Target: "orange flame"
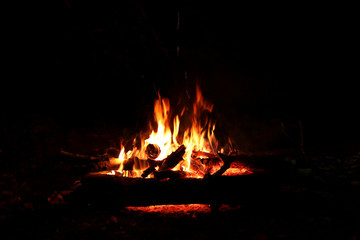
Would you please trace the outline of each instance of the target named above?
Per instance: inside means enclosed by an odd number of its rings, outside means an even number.
[[[162,98],[158,93],[158,99],[155,100],[154,105],[154,119],[157,124],[157,130],[152,130],[150,136],[146,139],[141,139],[141,146],[140,150],[135,147],[131,150],[125,153],[125,149],[122,145],[119,157],[115,162],[120,164],[119,172],[125,176],[140,177],[142,169],[133,169],[130,174],[124,168],[124,161],[136,157],[140,159],[146,159],[146,155],[145,150],[149,143],[158,145],[161,151],[159,155],[155,160],[160,160],[164,159],[170,154],[176,150],[180,145],[184,145],[186,149],[184,156],[184,161],[180,162],[174,169],[186,171],[193,177],[203,177],[204,173],[191,172],[191,155],[193,150],[217,154],[218,148],[218,142],[214,134],[215,128],[215,124],[210,119],[208,115],[212,112],[214,105],[204,100],[200,87],[197,84],[196,89],[196,100],[193,104],[192,109],[191,126],[188,126],[185,130],[182,137],[182,141],[178,140],[179,136],[180,118],[177,114],[172,120],[173,128],[170,128],[171,121],[170,116],[170,101],[166,98]],[[181,116],[183,115],[185,109],[182,109]]]
[[[155,144],[159,146],[161,150],[160,155],[154,160],[161,160],[165,158],[178,147],[172,140],[177,137],[174,133],[178,133],[179,124],[173,128],[177,130],[172,134],[170,127],[170,121],[169,117],[170,105],[169,99],[166,98],[162,99],[159,93],[159,99],[155,100],[154,109],[154,117],[157,124],[157,131],[152,131],[149,138],[145,140],[145,148],[149,144]]]

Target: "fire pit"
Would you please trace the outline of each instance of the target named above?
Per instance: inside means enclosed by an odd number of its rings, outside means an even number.
[[[169,178],[203,178],[212,175],[223,175],[230,167],[231,163],[236,159],[232,157],[239,154],[232,148],[230,138],[227,149],[220,147],[214,133],[215,129],[215,123],[209,116],[213,108],[213,105],[204,100],[199,85],[196,85],[196,98],[191,108],[183,107],[180,114],[172,118],[169,99],[163,98],[158,93],[158,98],[155,102],[154,107],[154,118],[157,129],[153,129],[150,121],[151,134],[141,134],[140,142],[137,144],[138,139],[134,138],[132,149],[126,151],[124,146],[121,146],[119,157],[110,159],[111,163],[120,165],[118,171],[113,171],[108,175],[117,175],[125,177],[135,177],[164,179]],[[247,174],[251,171],[243,165],[239,164],[237,174]],[[180,127],[180,120],[183,115],[187,115],[187,119],[188,125]],[[231,174],[230,171],[226,174]]]
[[[90,173],[82,181],[82,185],[74,194],[76,201],[89,204],[98,203],[112,204],[124,206],[136,206],[166,204],[184,204],[199,203],[210,204],[216,209],[220,203],[237,203],[246,201],[246,196],[255,196],[264,197],[268,192],[272,184],[267,174],[259,169],[259,163],[264,158],[264,154],[245,153],[233,149],[230,138],[225,149],[220,147],[214,133],[215,125],[209,115],[214,106],[204,99],[198,85],[196,85],[196,97],[191,109],[184,107],[179,115],[171,118],[170,104],[169,100],[158,95],[154,105],[154,119],[157,126],[156,130],[152,129],[150,135],[141,138],[139,143],[135,137],[131,150],[126,150],[122,144],[119,156],[110,159],[111,164],[117,168],[116,170]],[[190,126],[180,128],[180,120],[186,111],[190,112]],[[172,121],[173,126],[169,127]],[[147,134],[139,134],[143,136]]]
[[[152,123],[150,121],[150,134],[140,134],[141,138],[134,138],[131,150],[126,150],[122,144],[120,153],[117,158],[111,158],[110,161],[113,165],[119,165],[119,169],[107,174],[127,177],[135,177],[165,179],[168,178],[204,178],[212,175],[217,176],[224,175],[248,174],[252,171],[239,161],[236,170],[227,171],[235,160],[239,154],[232,146],[230,138],[226,149],[219,146],[219,143],[215,136],[215,123],[209,116],[214,106],[208,102],[203,97],[199,85],[196,85],[196,100],[191,107],[184,106],[179,115],[171,116],[170,101],[166,98],[162,98],[159,93],[154,105],[154,118],[155,128],[152,127]],[[182,127],[181,122],[190,123]]]

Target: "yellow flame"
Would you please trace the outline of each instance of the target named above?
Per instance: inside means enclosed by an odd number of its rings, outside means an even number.
[[[167,157],[167,155],[173,151],[177,146],[172,142],[173,138],[173,135],[171,131],[169,121],[170,123],[169,114],[170,108],[170,104],[169,99],[166,98],[162,99],[159,93],[159,99],[155,100],[154,109],[154,117],[158,127],[156,132],[152,130],[150,137],[145,140],[145,148],[149,144],[155,144],[159,146],[161,150],[160,155],[155,160],[161,160]],[[177,128],[174,132],[178,132],[179,123]],[[176,137],[175,135],[174,133],[174,137]]]
[[[146,139],[141,139],[141,146],[140,150],[135,147],[131,150],[125,153],[125,149],[122,145],[118,161],[120,164],[119,172],[124,172],[125,177],[126,176],[140,177],[142,171],[133,170],[130,174],[123,171],[124,165],[124,161],[136,157],[142,159],[146,159],[145,150],[148,144],[155,144],[159,146],[161,151],[159,156],[154,160],[161,160],[165,158],[174,151],[182,144],[187,148],[184,155],[184,161],[175,168],[187,171],[191,171],[190,167],[192,162],[191,155],[193,150],[200,151],[217,153],[218,143],[214,133],[215,129],[215,124],[210,121],[208,116],[214,105],[204,100],[200,87],[197,84],[196,89],[196,99],[192,107],[191,118],[191,126],[185,128],[181,142],[178,138],[179,135],[180,121],[179,116],[175,116],[172,120],[173,129],[170,128],[171,119],[170,118],[170,101],[166,98],[162,98],[158,93],[158,99],[155,100],[154,105],[154,119],[157,124],[157,130],[152,130],[150,136]],[[180,116],[182,116],[185,110],[185,107],[182,111]]]

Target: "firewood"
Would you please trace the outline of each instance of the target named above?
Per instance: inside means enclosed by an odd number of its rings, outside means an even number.
[[[148,160],[146,160],[140,159],[136,157],[123,161],[123,170],[132,170],[136,169],[138,170],[149,167],[151,164],[150,165]]]
[[[222,163],[223,163],[220,169],[212,175],[208,174],[205,175],[205,177],[214,176],[220,176],[229,168],[230,168],[231,163],[237,159],[233,156],[229,156],[224,154],[218,153],[218,155],[217,155],[210,153],[199,151],[193,151],[192,154],[193,161],[197,161],[194,159],[199,159],[202,163],[206,165],[206,169],[209,171],[212,167],[217,166]],[[201,157],[206,157],[204,158],[199,158]]]
[[[253,169],[282,169],[290,167],[288,162],[284,161],[284,157],[291,154],[295,157],[297,153],[292,151],[288,151],[282,152],[283,151],[269,152],[262,152],[232,153],[228,155],[224,154],[218,153],[218,156],[214,157],[215,155],[204,152],[198,151],[194,153],[192,157],[199,156],[197,159],[201,159],[202,163],[209,167],[223,163],[222,167],[218,171],[215,176],[221,175],[229,168],[231,164],[235,162]],[[209,156],[208,158],[200,158],[200,156]]]
[[[182,178],[186,177],[186,172],[182,171],[178,171],[166,170],[164,171],[154,171],[154,178],[161,180],[162,179],[171,179]]]
[[[148,177],[147,176],[155,171],[156,171],[156,167],[159,166],[159,171],[163,171],[170,170],[176,166],[179,162],[183,160],[182,158],[185,153],[185,146],[183,145],[181,145],[177,150],[172,153],[163,160],[157,161],[149,159],[148,160],[150,166],[145,170],[143,172],[141,176],[144,178]]]
[[[198,159],[202,162],[201,163],[208,167],[215,166],[221,165],[219,164],[223,162],[219,157],[215,157],[217,158],[202,158]]]
[[[149,175],[155,171],[156,171],[156,168],[152,166],[149,167],[145,170],[143,172],[141,176],[141,177],[145,178]]]
[[[158,145],[154,144],[149,144],[146,148],[145,152],[148,156],[149,159],[154,160],[160,155],[161,151],[160,147]]]
[[[218,154],[220,158],[223,162],[223,164],[219,170],[210,176],[216,177],[219,176],[221,176],[229,167],[230,169],[231,163],[236,159],[230,156],[228,156],[224,154],[218,153]]]
[[[201,159],[191,159],[190,165],[190,169],[194,172],[198,174],[203,175],[205,174],[207,169],[206,168],[204,164],[202,163]]]
[[[82,154],[72,153],[62,150],[60,150],[57,155],[56,158],[57,158],[61,161],[70,163],[73,167],[89,171],[111,170],[113,170],[118,169],[119,165],[114,165],[110,163],[109,159],[107,154],[99,155],[86,155]]]
[[[183,160],[183,156],[185,153],[186,147],[183,145],[181,145],[178,149],[165,158],[159,169],[159,171],[171,170],[173,168],[181,161]]]
[[[146,206],[160,204],[175,204],[198,203],[211,204],[215,201],[219,201],[222,203],[244,203],[248,202],[252,203],[256,200],[259,200],[259,204],[263,203],[263,199],[273,196],[280,191],[281,184],[287,184],[298,181],[291,171],[282,171],[275,174],[263,173],[256,173],[247,175],[231,176],[221,176],[214,178],[205,179],[197,178],[184,178],[184,177],[164,179],[154,178],[132,178],[114,175],[108,175],[107,172],[100,172],[88,174],[82,179],[81,183],[70,196],[69,199],[73,204],[83,204],[88,207],[88,203],[104,207],[117,206]],[[165,173],[171,174],[172,170]],[[154,174],[166,174],[158,172]]]
[[[147,161],[149,165],[149,167],[143,171],[142,175],[140,175],[144,178],[145,178],[149,175],[155,171],[156,171],[156,167],[160,166],[163,162],[165,160],[159,160],[157,161],[149,159]]]
[[[217,158],[217,155],[216,154],[200,151],[192,151],[192,153],[191,157],[195,159],[196,158],[204,157],[207,158]]]

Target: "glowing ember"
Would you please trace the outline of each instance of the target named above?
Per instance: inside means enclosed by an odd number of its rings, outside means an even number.
[[[218,142],[214,133],[215,129],[215,125],[208,116],[213,109],[213,105],[204,100],[198,84],[196,87],[196,99],[192,106],[191,119],[191,126],[186,127],[179,137],[180,118],[186,110],[185,107],[181,113],[181,116],[177,115],[172,119],[170,115],[170,101],[166,98],[162,98],[159,93],[157,98],[154,103],[154,119],[157,125],[157,129],[152,129],[150,124],[151,134],[146,138],[141,139],[141,146],[139,150],[135,145],[133,149],[126,152],[124,146],[121,146],[121,150],[118,158],[111,159],[111,163],[120,165],[119,170],[109,173],[109,175],[119,175],[129,177],[152,177],[152,171],[159,169],[159,165],[155,162],[165,160],[169,155],[177,150],[181,145],[185,145],[185,153],[177,157],[181,158],[172,166],[171,170],[178,170],[186,173],[186,177],[201,178],[215,169],[210,169],[204,162],[203,156],[217,156],[218,151],[224,153],[224,149],[219,149]],[[249,174],[248,170],[243,167],[238,169],[228,169],[223,175],[234,175]],[[202,156],[194,158],[193,152],[200,152]],[[149,167],[149,174],[142,175],[143,171]],[[230,146],[231,142],[229,138]]]
[[[153,213],[170,214],[175,214],[190,215],[194,217],[196,217],[197,216],[193,214],[204,213],[210,213],[211,211],[210,205],[206,204],[182,204],[178,205],[154,205],[150,206],[136,207],[131,206],[124,208],[130,211],[137,211],[145,213]],[[241,206],[237,206],[233,207],[226,204],[222,204],[217,211],[222,212],[240,209]]]
[[[126,207],[127,210],[132,211],[137,211],[149,213],[161,213],[170,214],[181,213],[186,215],[187,214],[191,214],[195,212],[198,213],[210,213],[211,211],[210,206],[206,204],[183,204],[179,205],[156,205],[141,207]]]
[[[228,169],[227,169],[223,175],[228,176],[233,176],[246,174],[251,173],[250,171],[245,168],[230,168]]]

